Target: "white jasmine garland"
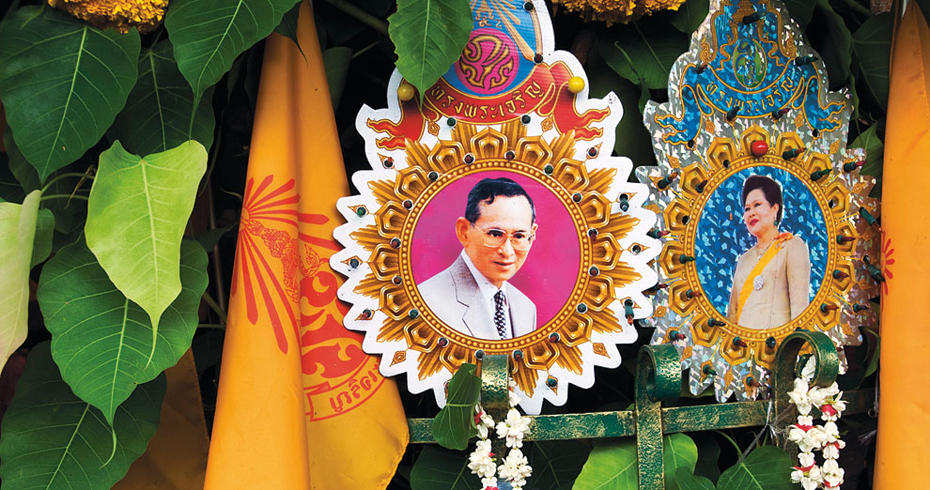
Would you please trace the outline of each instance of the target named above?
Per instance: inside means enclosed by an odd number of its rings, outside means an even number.
[[[505,480],[511,484],[513,490],[522,490],[532,472],[532,468],[521,450],[524,437],[529,428],[530,418],[521,415],[515,407],[521,401],[514,391],[516,384],[512,379],[510,383],[509,400],[510,408],[504,421],[497,423],[478,404],[476,408],[475,420],[479,438],[474,451],[470,454],[468,467],[472,473],[481,478],[482,490],[497,490],[498,478]],[[491,450],[491,441],[487,438],[492,428],[496,430],[499,439],[505,439],[505,445],[511,449],[498,467],[495,462],[496,455]]]
[[[788,427],[788,439],[796,444],[800,451],[798,457],[800,466],[795,466],[791,474],[792,482],[799,483],[804,490],[831,489],[839,489],[844,477],[844,471],[838,464],[839,450],[845,447],[845,442],[841,440],[836,421],[846,408],[846,403],[841,399],[842,393],[835,382],[827,387],[809,387],[814,373],[814,361],[812,357],[805,365],[799,378],[795,379],[794,388],[788,395],[791,403],[795,404],[799,413],[797,423]],[[823,426],[815,425],[811,411],[815,407],[821,411],[821,420],[825,422]],[[820,451],[824,461],[822,465],[817,466],[814,451]]]

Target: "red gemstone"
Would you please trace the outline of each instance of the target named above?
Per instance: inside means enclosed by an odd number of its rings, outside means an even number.
[[[751,147],[751,151],[754,156],[758,158],[766,154],[769,148],[767,143],[761,140],[757,140],[752,142]]]

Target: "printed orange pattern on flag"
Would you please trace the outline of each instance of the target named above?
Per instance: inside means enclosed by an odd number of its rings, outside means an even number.
[[[342,321],[348,308],[335,297],[342,279],[329,268],[329,256],[341,247],[332,239],[332,230],[343,221],[335,210],[335,200],[349,193],[317,36],[309,6],[302,5],[297,33],[303,55],[291,40],[274,34],[267,41],[244,196],[215,421],[205,488],[212,490],[235,488],[355,488],[374,489],[387,487],[408,441],[407,426],[395,384],[378,373],[378,360],[362,352],[362,335],[345,330]]]

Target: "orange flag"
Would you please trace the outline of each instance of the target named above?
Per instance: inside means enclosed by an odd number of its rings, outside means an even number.
[[[243,488],[270,489],[380,489],[388,485],[408,441],[406,421],[394,380],[385,380],[378,372],[378,359],[365,355],[361,348],[362,335],[347,331],[341,324],[347,307],[335,298],[342,279],[328,267],[329,256],[341,247],[332,239],[332,230],[343,221],[335,207],[336,199],[349,194],[320,48],[311,10],[305,1],[299,16],[298,37],[305,58],[291,40],[273,33],[266,43],[244,198],[217,403],[205,488],[211,490]]]
[[[930,321],[923,309],[930,306],[930,289],[926,286],[930,271],[930,223],[923,211],[930,202],[926,188],[930,178],[930,95],[930,29],[916,2],[909,1],[902,17],[897,19],[892,54],[884,159],[882,221],[884,231],[882,269],[886,281],[883,288],[881,320],[881,356],[879,421],[874,489],[887,490],[928,488],[924,465],[930,457],[930,396],[921,380],[930,370]],[[894,11],[898,16],[901,12],[900,3]]]

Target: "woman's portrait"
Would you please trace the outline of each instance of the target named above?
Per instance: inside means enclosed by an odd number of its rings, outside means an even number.
[[[708,202],[698,228],[698,257],[702,258],[698,267],[704,289],[717,309],[730,321],[746,328],[763,330],[779,327],[802,313],[808,306],[822,281],[828,243],[822,214],[809,190],[793,175],[775,168],[755,167],[737,173],[726,180]],[[716,227],[704,222],[707,214],[718,218]],[[714,244],[708,243],[708,237],[713,237],[715,228],[720,231]]]
[[[733,277],[726,317],[734,323],[753,329],[768,329],[784,324],[800,314],[810,304],[810,272],[811,266],[809,249],[803,239],[779,228],[785,208],[781,185],[769,177],[753,174],[745,180],[741,194],[742,218],[747,230],[755,238],[755,244],[739,257]]]

